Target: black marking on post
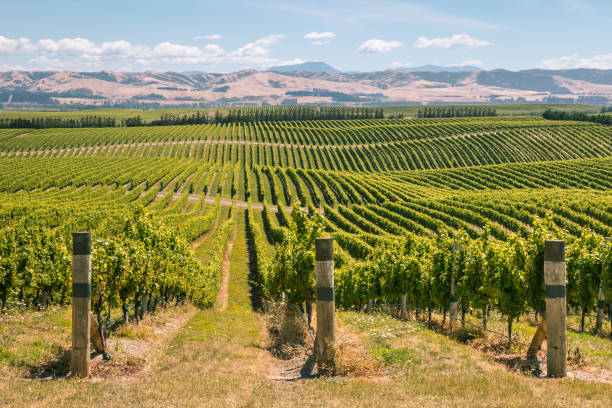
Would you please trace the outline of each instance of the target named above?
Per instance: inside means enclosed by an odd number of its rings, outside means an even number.
[[[598,309],[603,309],[605,306],[605,300],[600,299],[599,301],[598,299]]]
[[[316,261],[329,261],[333,260],[333,238],[316,238],[315,243]]]
[[[73,232],[73,255],[91,255],[91,236],[90,232]]]
[[[322,301],[335,301],[335,294],[334,287],[317,287],[317,293],[316,291],[317,300]]]
[[[545,297],[548,298],[565,298],[566,296],[566,286],[564,285],[546,285],[545,290]]]
[[[545,240],[544,257],[544,261],[561,262],[565,262],[565,242],[561,240]]]
[[[91,285],[88,283],[77,283],[73,282],[72,287],[72,297],[75,298],[91,298]]]
[[[458,302],[458,298],[456,296],[452,295],[450,297],[450,301],[451,303],[456,302]]]

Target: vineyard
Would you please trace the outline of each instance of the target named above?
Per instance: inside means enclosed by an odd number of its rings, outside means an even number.
[[[474,313],[486,328],[491,310],[504,320],[506,337],[513,342],[513,322],[528,314],[544,312],[543,250],[546,239],[564,239],[566,244],[568,310],[581,315],[580,330],[591,330],[584,318],[603,308],[608,315],[612,296],[612,246],[604,238],[612,236],[612,127],[589,122],[549,121],[536,117],[489,116],[441,118],[250,121],[182,126],[27,129],[0,129],[0,298],[2,310],[46,309],[50,305],[67,305],[71,297],[71,232],[92,231],[92,308],[100,322],[113,311],[152,310],[187,300],[200,308],[212,307],[223,284],[223,252],[237,230],[248,238],[248,255],[261,296],[298,303],[314,301],[314,247],[300,248],[299,237],[330,236],[335,240],[336,305],[350,311],[398,306],[404,315],[410,311],[448,315],[451,296],[458,301],[462,317]],[[599,301],[600,287],[606,301]]]

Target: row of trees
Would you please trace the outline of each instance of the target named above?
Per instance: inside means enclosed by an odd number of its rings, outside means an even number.
[[[294,106],[292,107],[250,107],[222,109],[212,112],[200,111],[190,114],[166,113],[162,114],[159,119],[147,122],[139,115],[118,121],[112,117],[90,116],[74,119],[68,119],[56,117],[18,118],[0,119],[0,128],[29,128],[33,129],[54,128],[80,128],[121,126],[126,127],[208,124],[223,123],[241,123],[257,121],[287,121],[320,120],[378,119],[384,118],[383,108],[365,107],[324,106],[320,107],[308,106]]]
[[[612,125],[612,115],[600,114],[598,115],[576,112],[554,111],[556,110],[547,109],[542,115],[544,119],[553,120],[565,120],[582,121],[593,122],[608,125]]]
[[[56,117],[37,117],[29,119],[25,118],[0,118],[0,128],[31,129],[58,128],[86,128],[109,127],[115,127],[117,124],[116,119],[112,117],[92,116],[86,116],[78,119],[71,119]]]
[[[218,123],[241,123],[259,121],[291,121],[314,120],[330,120],[369,119],[384,118],[383,108],[373,108],[367,107],[357,108],[328,106],[330,107],[296,106],[294,107],[255,107],[233,108],[213,112],[196,112],[190,115],[186,114],[181,115],[172,113],[162,114],[159,120],[154,120],[148,124],[152,126],[183,125]],[[143,122],[139,117],[124,121],[126,126],[142,126]]]
[[[427,106],[418,110],[417,115],[418,118],[438,118],[461,117],[488,117],[497,116],[496,110],[494,108],[485,106],[448,106],[450,107],[434,106],[431,107]]]

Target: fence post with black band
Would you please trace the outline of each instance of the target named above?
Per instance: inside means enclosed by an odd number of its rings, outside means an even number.
[[[452,333],[456,325],[457,320],[458,304],[458,300],[455,294],[455,272],[458,252],[461,250],[461,246],[453,241],[452,258],[450,290],[450,306],[449,310],[450,318],[450,329]]]
[[[333,238],[317,238],[315,244],[316,298],[317,296],[316,309],[316,330],[315,351],[317,362],[325,366],[332,367],[334,363],[335,329],[335,304],[334,281],[333,244]]]
[[[544,270],[546,305],[547,339],[547,375],[550,377],[566,377],[567,345],[566,304],[566,277],[565,248],[565,242],[558,240],[546,240],[544,250]]]
[[[72,376],[83,378],[89,376],[90,348],[90,310],[91,288],[91,237],[90,232],[73,232],[73,241],[72,292],[72,342],[71,365]]]
[[[601,332],[603,324],[604,311],[605,305],[605,298],[603,290],[603,287],[601,279],[603,276],[600,276],[600,283],[598,297],[598,303],[596,319],[596,332],[599,333]],[[606,237],[605,240],[607,244],[612,244],[612,237]],[[603,269],[601,274],[603,275]]]

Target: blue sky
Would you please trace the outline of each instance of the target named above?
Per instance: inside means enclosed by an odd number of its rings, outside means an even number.
[[[324,61],[343,70],[371,71],[403,66],[415,66],[427,64],[450,65],[474,64],[485,69],[504,68],[513,70],[533,68],[589,68],[612,69],[612,0],[522,0],[508,1],[434,0],[417,2],[393,0],[373,1],[278,1],[258,0],[196,1],[192,0],[106,1],[8,1],[3,2],[0,18],[0,71],[15,69],[41,70],[45,69],[94,71],[106,69],[128,71],[155,70],[229,72],[244,69],[264,69],[270,66],[309,61]]]

